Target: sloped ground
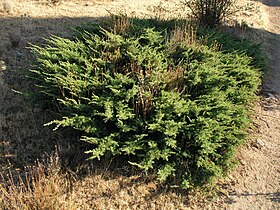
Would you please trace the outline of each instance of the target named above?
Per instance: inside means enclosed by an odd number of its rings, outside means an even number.
[[[256,29],[256,36],[262,36],[264,43],[264,50],[267,54],[269,58],[267,73],[264,78],[262,97],[262,101],[257,107],[255,111],[256,115],[254,123],[255,127],[252,131],[252,135],[248,143],[241,148],[238,158],[240,159],[241,164],[235,172],[230,177],[226,187],[229,194],[221,208],[233,210],[258,209],[268,210],[275,209],[280,209],[280,166],[279,162],[280,154],[280,0],[263,0],[261,3],[266,13],[264,19],[263,29]]]
[[[157,189],[152,181],[139,177],[114,176],[104,172],[97,176],[89,177],[76,183],[76,199],[85,205],[82,209],[111,209],[186,209],[191,202],[193,209],[234,209],[280,209],[279,185],[280,175],[279,161],[280,123],[280,37],[280,9],[279,0],[262,0],[261,2],[251,1],[241,1],[243,10],[239,14],[243,15],[235,18],[242,24],[242,19],[246,18],[249,28],[241,27],[239,34],[248,36],[257,41],[264,41],[264,49],[270,58],[268,71],[266,75],[263,87],[263,99],[255,110],[254,128],[248,143],[241,148],[238,157],[241,164],[221,186],[225,193],[217,202],[201,206],[195,199]],[[61,151],[66,151],[66,157],[71,161],[75,161],[78,150],[73,150],[68,142],[75,141],[76,137],[68,131],[61,133],[55,133],[49,128],[41,125],[47,122],[52,113],[47,113],[39,108],[35,108],[25,101],[22,96],[12,91],[12,89],[24,91],[28,86],[27,82],[21,73],[28,69],[34,58],[27,48],[28,43],[39,44],[43,42],[42,37],[48,37],[52,34],[64,36],[69,36],[68,27],[86,22],[96,21],[97,18],[108,14],[108,10],[112,12],[123,12],[145,16],[152,14],[157,17],[179,15],[180,4],[176,0],[164,1],[155,0],[133,1],[126,0],[106,1],[66,0],[56,6],[46,4],[47,1],[18,0],[10,2],[9,12],[0,12],[1,25],[0,36],[0,60],[5,61],[0,63],[0,168],[21,167],[28,164],[41,157],[45,152],[50,153],[58,144]],[[121,167],[122,172],[126,169]]]

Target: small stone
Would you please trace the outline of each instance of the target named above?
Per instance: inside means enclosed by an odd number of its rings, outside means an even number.
[[[267,93],[267,94],[269,98],[269,100],[274,101],[276,101],[277,103],[278,100],[276,96],[271,93]]]
[[[257,140],[257,142],[261,147],[265,146],[265,143],[263,141],[259,140]]]
[[[243,166],[244,165],[247,163],[243,160],[240,160],[240,162]]]
[[[252,146],[253,146],[258,149],[260,149],[265,146],[265,143],[262,141],[258,139],[256,142],[254,142]]]
[[[17,59],[21,59],[23,55],[22,53],[16,50],[15,53]]]
[[[4,71],[5,69],[6,71],[6,65],[4,61],[0,60],[0,70]]]
[[[232,175],[229,175],[228,178],[230,179],[234,179]]]
[[[273,98],[274,98],[274,95],[270,93],[266,93],[268,94],[268,97]]]

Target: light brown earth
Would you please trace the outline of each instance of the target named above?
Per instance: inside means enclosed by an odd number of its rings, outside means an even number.
[[[224,195],[214,201],[200,204],[196,199],[162,190],[158,192],[153,182],[137,176],[128,177],[108,175],[107,171],[94,176],[89,176],[77,182],[74,196],[82,209],[197,209],[262,210],[280,209],[280,116],[280,4],[279,0],[246,1],[238,1],[241,6],[238,16],[233,19],[242,26],[239,35],[248,36],[253,40],[263,43],[263,48],[269,59],[269,63],[262,90],[261,101],[255,108],[254,126],[247,144],[240,148],[238,158],[241,164],[237,169],[233,171],[227,180],[221,181],[220,185]],[[0,0],[0,116],[0,169],[31,164],[45,152],[49,153],[58,145],[62,151],[71,151],[70,144],[64,141],[75,141],[76,137],[66,130],[63,134],[54,132],[49,128],[41,125],[47,122],[51,113],[47,113],[39,108],[35,108],[26,102],[23,97],[11,90],[24,90],[29,87],[21,73],[30,68],[33,56],[27,48],[28,43],[39,44],[43,42],[42,36],[48,38],[51,34],[65,36],[69,36],[68,27],[86,22],[94,21],[99,17],[107,15],[108,11],[113,12],[121,12],[144,17],[152,14],[158,17],[185,14],[180,10],[181,6],[177,0],[142,0],[137,1],[129,0],[104,1],[76,0],[63,1],[55,6],[47,4],[48,0]],[[75,162],[76,153],[66,154],[69,160]],[[4,1],[5,8],[1,6]]]
[[[262,28],[255,28],[255,34],[263,39],[264,43],[263,47],[269,58],[268,69],[263,81],[262,101],[257,107],[255,111],[255,127],[248,143],[241,148],[238,157],[241,163],[237,170],[230,175],[229,182],[227,185],[229,193],[225,202],[221,207],[225,209],[236,210],[249,210],[260,209],[265,210],[280,209],[280,0],[261,0],[261,6],[264,12]]]

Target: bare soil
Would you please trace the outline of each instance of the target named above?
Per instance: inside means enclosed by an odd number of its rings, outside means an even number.
[[[116,172],[112,174],[105,168],[110,165],[105,163],[103,172],[94,172],[92,176],[82,178],[74,184],[74,196],[82,209],[229,209],[235,210],[280,209],[280,167],[279,163],[280,153],[280,41],[280,0],[273,0],[249,1],[239,1],[240,11],[234,20],[242,26],[238,32],[242,36],[246,36],[258,42],[263,42],[263,48],[269,60],[268,68],[264,80],[259,102],[254,109],[254,122],[248,142],[240,148],[237,157],[241,164],[231,174],[229,178],[220,182],[222,195],[215,201],[201,203],[194,197],[158,189],[153,180],[148,180],[140,175],[130,176],[125,176],[125,168],[120,168],[122,173]],[[29,88],[28,82],[22,74],[30,68],[34,57],[27,48],[29,43],[40,44],[44,42],[43,38],[48,38],[51,34],[61,36],[70,36],[71,32],[68,28],[83,23],[96,21],[100,17],[108,15],[108,11],[113,13],[124,12],[130,15],[163,17],[185,15],[185,11],[181,10],[181,4],[176,0],[144,0],[140,1],[124,0],[102,0],[98,1],[82,0],[63,1],[56,5],[52,5],[46,0],[0,0],[0,126],[0,169],[15,167],[21,168],[25,165],[29,165],[46,153],[50,153],[58,146],[63,153],[69,164],[79,162],[79,148],[71,148],[71,141],[76,141],[77,137],[70,131],[54,132],[48,127],[43,127],[44,123],[48,122],[52,114],[30,104],[19,94],[12,90],[23,91]],[[84,168],[79,170],[93,170]]]
[[[268,57],[268,68],[264,78],[262,92],[262,99],[255,109],[255,118],[254,123],[255,127],[252,131],[250,139],[247,144],[241,148],[238,155],[241,165],[231,174],[227,183],[224,187],[228,193],[227,197],[224,202],[220,207],[224,209],[239,210],[264,209],[262,210],[280,209],[280,166],[279,162],[280,154],[280,81],[280,0],[262,0],[263,20],[263,24],[254,29],[254,35],[262,38],[264,51]]]

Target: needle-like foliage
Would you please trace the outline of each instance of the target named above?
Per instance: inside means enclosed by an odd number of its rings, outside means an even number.
[[[249,121],[248,116],[248,110],[260,82],[260,73],[252,65],[252,59],[245,54],[237,51],[231,52],[221,52],[215,47],[206,46],[196,35],[195,31],[185,25],[181,25],[162,31],[155,27],[150,27],[149,21],[120,21],[126,28],[104,25],[105,29],[97,25],[86,31],[79,29],[79,35],[71,40],[66,38],[54,37],[48,40],[48,44],[42,47],[34,46],[33,50],[37,57],[37,67],[31,72],[37,84],[39,93],[49,105],[53,104],[63,117],[54,120],[47,124],[54,124],[58,127],[72,127],[82,133],[81,139],[93,145],[88,152],[92,158],[100,158],[108,154],[119,155],[127,155],[131,163],[147,171],[156,171],[159,181],[186,188],[206,183],[226,173],[231,167],[234,162],[234,152],[236,148],[244,139]]]

